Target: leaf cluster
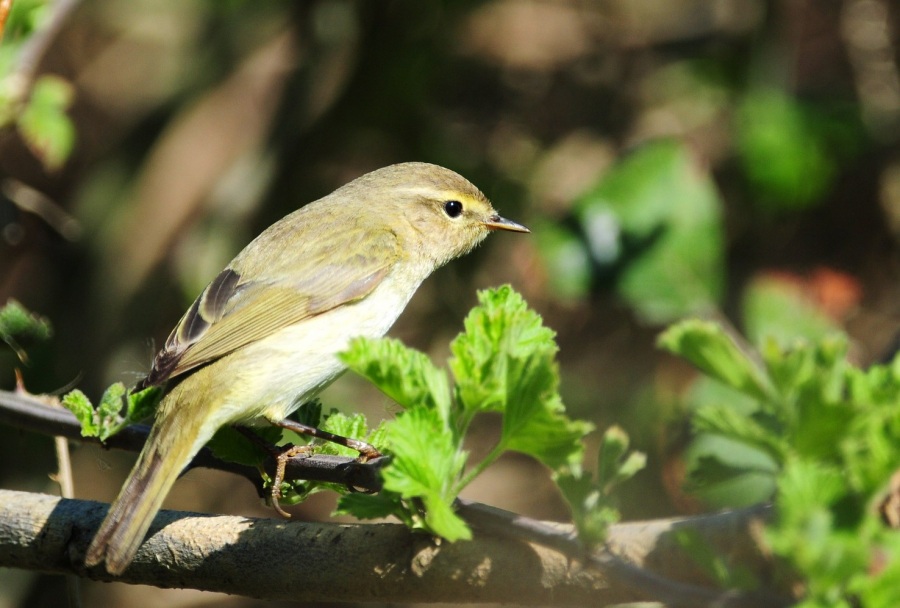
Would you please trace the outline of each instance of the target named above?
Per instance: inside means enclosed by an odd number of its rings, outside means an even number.
[[[696,458],[690,476],[695,489],[723,496],[750,477],[758,482],[749,496],[735,496],[735,502],[773,498],[778,514],[765,537],[772,551],[790,564],[805,586],[803,606],[893,606],[900,605],[900,589],[893,583],[900,572],[900,537],[883,523],[879,505],[886,499],[889,481],[900,466],[900,356],[888,365],[878,365],[862,370],[847,361],[848,340],[838,332],[813,340],[796,340],[789,344],[765,338],[758,350],[742,344],[719,325],[708,321],[688,320],[671,327],[660,338],[660,346],[689,360],[708,377],[691,419],[702,446],[692,445]]]
[[[596,471],[593,476],[575,466],[556,473],[555,479],[570,507],[575,525],[581,542],[589,546],[602,543],[610,526],[621,518],[616,505],[615,489],[643,469],[646,463],[646,455],[639,452],[629,452],[629,437],[620,427],[612,426],[604,434],[598,456]]]
[[[391,339],[358,339],[342,357],[349,368],[368,379],[404,409],[396,418],[385,426],[385,446],[393,461],[383,472],[384,489],[378,496],[350,495],[343,497],[338,510],[360,517],[395,515],[415,529],[422,529],[452,541],[471,537],[469,527],[454,513],[453,502],[463,488],[507,450],[528,454],[557,472],[579,469],[583,454],[582,438],[593,429],[589,423],[568,419],[558,391],[559,380],[554,333],[542,324],[542,320],[510,286],[479,292],[479,303],[464,320],[464,331],[451,344],[450,374],[434,365],[427,356]],[[475,417],[480,414],[500,415],[501,425],[499,437],[483,459],[472,463],[463,447],[466,433]]]
[[[93,405],[88,397],[78,389],[71,391],[63,397],[61,404],[72,412],[80,422],[82,435],[86,437],[97,437],[103,442],[129,425],[139,423],[152,416],[162,396],[162,388],[152,387],[139,392],[129,392],[123,383],[119,382],[112,385],[106,389],[97,405]]]

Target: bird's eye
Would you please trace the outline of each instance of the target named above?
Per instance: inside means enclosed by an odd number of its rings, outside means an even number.
[[[444,203],[444,208],[445,212],[449,217],[454,218],[458,217],[462,213],[463,209],[462,203],[456,200],[449,200]]]

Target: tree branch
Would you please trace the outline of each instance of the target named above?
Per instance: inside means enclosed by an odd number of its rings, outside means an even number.
[[[711,606],[736,608],[787,605],[785,598],[769,594],[728,592],[712,589],[697,564],[683,554],[674,532],[689,527],[732,561],[752,569],[760,580],[768,578],[767,561],[758,553],[751,530],[770,514],[765,507],[714,515],[613,526],[607,546],[588,555],[570,527],[541,522],[477,503],[458,500],[459,513],[478,531],[475,542],[436,544],[432,538],[393,524],[336,525],[161,511],[132,565],[120,578],[110,577],[102,568],[84,569],[83,554],[107,508],[104,504],[0,490],[0,565],[167,587],[189,587],[265,598],[303,601],[478,602],[581,604],[605,605],[648,598],[663,601],[669,606]],[[29,395],[0,391],[0,421],[17,427],[81,440],[80,426],[72,413]],[[363,464],[347,457],[316,456],[292,458],[288,467],[288,478],[324,480],[377,491],[381,487],[378,469],[386,459]],[[191,465],[230,471],[248,478],[262,494],[261,478],[257,469],[222,462],[205,449]],[[136,451],[142,447],[149,427],[133,425],[110,439],[106,446]]]
[[[213,590],[272,600],[370,602],[467,601],[580,604],[596,600],[596,579],[588,573],[572,577],[564,556],[546,549],[487,538],[471,543],[435,545],[429,537],[410,533],[403,525],[381,524],[350,526],[161,511],[129,569],[120,577],[111,577],[100,567],[88,570],[83,567],[84,552],[108,507],[104,504],[0,489],[0,565],[59,573],[73,573],[100,580]]]
[[[530,605],[607,605],[638,600],[646,595],[606,579],[600,571],[573,563],[563,554],[541,546],[480,532],[472,542],[435,543],[431,537],[413,533],[398,524],[339,525],[161,511],[131,566],[119,578],[108,575],[102,567],[87,569],[83,566],[84,553],[109,505],[0,489],[0,566],[56,573],[72,573],[97,580],[147,584],[168,588],[183,587],[232,593],[271,600],[369,602],[497,602]],[[620,545],[650,549],[679,522],[664,521],[615,526],[610,543]],[[731,515],[727,528],[748,524],[756,516],[748,511]],[[723,530],[721,516],[696,525]],[[724,602],[721,606],[779,605],[770,603],[748,603],[745,597],[740,603]],[[727,542],[744,544],[750,539],[731,536]],[[707,589],[708,598],[725,596]],[[714,605],[706,601],[692,606]]]

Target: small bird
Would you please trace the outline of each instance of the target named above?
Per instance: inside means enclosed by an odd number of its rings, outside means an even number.
[[[85,562],[89,568],[104,562],[109,574],[121,574],[131,562],[161,504],[184,467],[223,425],[262,421],[316,435],[316,431],[285,419],[303,402],[317,395],[346,369],[337,356],[356,337],[383,337],[425,278],[448,261],[468,253],[492,231],[530,232],[526,227],[498,215],[487,198],[469,181],[449,169],[426,163],[401,163],[373,171],[284,217],[260,234],[208,285],[174,328],[138,389],[166,385],[145,447],[87,550]],[[344,440],[364,457],[378,456],[377,450],[362,441]]]

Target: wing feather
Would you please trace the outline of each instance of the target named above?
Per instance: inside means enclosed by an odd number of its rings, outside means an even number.
[[[243,265],[241,255],[208,285],[179,322],[156,357],[148,376],[138,384],[138,389],[157,385],[229,354],[242,347],[271,335],[281,329],[345,304],[365,298],[383,280],[399,257],[396,236],[388,231],[370,237],[372,242],[362,254],[358,250],[358,234],[348,230],[344,238],[315,249],[299,247],[292,251],[273,252],[272,243],[264,243],[269,252],[265,260],[265,280],[247,280],[242,273]]]

